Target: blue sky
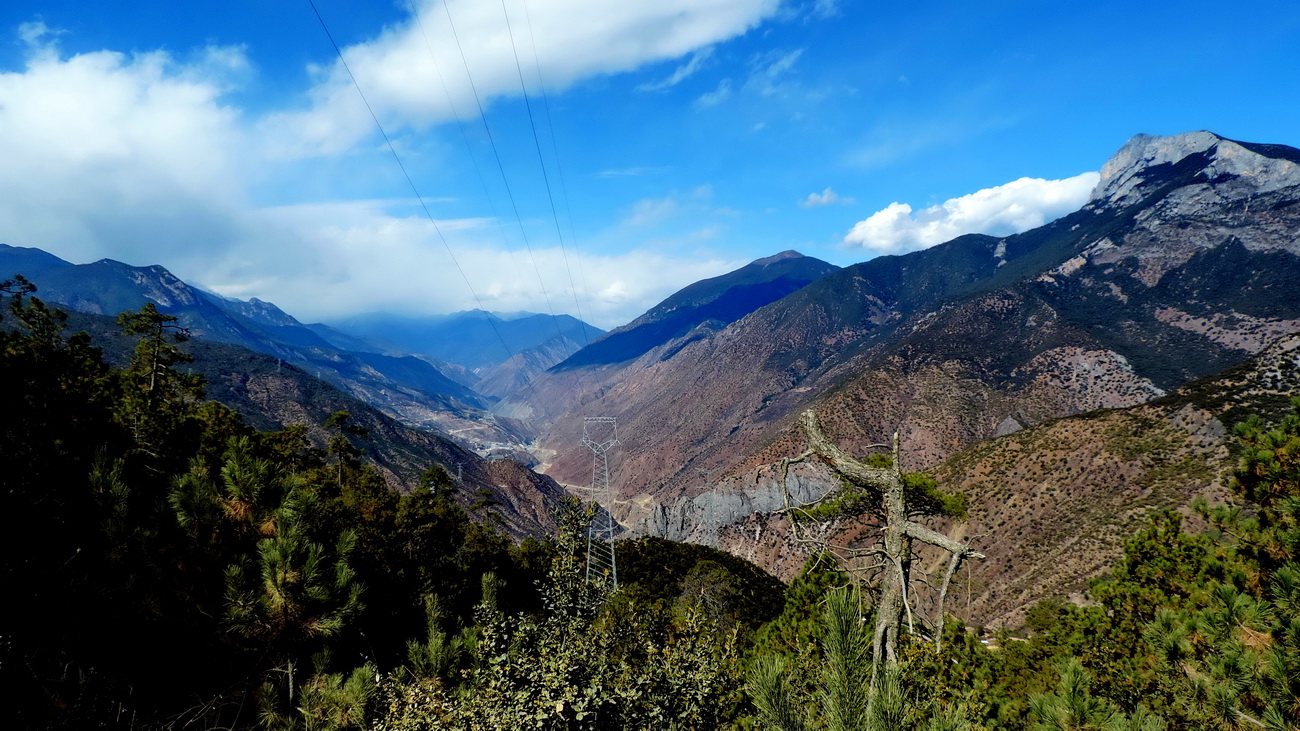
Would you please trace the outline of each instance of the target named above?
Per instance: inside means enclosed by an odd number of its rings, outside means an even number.
[[[840,265],[928,246],[969,231],[1002,234],[1031,227],[1082,205],[1104,160],[1135,133],[1172,134],[1205,128],[1235,139],[1300,145],[1300,8],[1289,2],[1218,3],[860,2],[825,0],[459,0],[407,3],[318,0],[316,4],[425,204],[421,206],[340,64],[307,0],[271,3],[260,0],[110,3],[9,1],[0,8],[0,242],[42,248],[76,262],[110,257],[136,264],[163,264],[184,278],[230,296],[267,298],[307,321],[366,311],[439,312],[468,308],[568,312],[607,328],[627,321],[679,287],[790,247]]]

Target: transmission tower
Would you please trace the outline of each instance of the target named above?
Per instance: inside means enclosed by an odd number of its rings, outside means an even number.
[[[617,588],[617,574],[613,541],[617,525],[610,511],[613,505],[613,496],[610,482],[607,452],[618,443],[616,417],[585,417],[582,443],[592,450],[594,458],[591,498],[596,510],[588,532],[587,563],[587,582],[608,581],[613,588]]]

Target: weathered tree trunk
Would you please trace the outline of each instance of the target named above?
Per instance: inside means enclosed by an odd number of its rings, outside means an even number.
[[[809,454],[815,454],[827,463],[834,472],[854,483],[879,491],[882,498],[883,537],[882,548],[883,568],[874,634],[871,685],[873,699],[878,685],[882,666],[897,667],[899,657],[899,640],[904,614],[912,629],[912,610],[909,595],[912,541],[919,541],[948,551],[952,554],[939,599],[939,614],[935,623],[936,636],[941,634],[943,621],[942,606],[950,577],[964,558],[984,558],[968,546],[910,520],[899,456],[898,434],[894,433],[892,443],[892,464],[888,467],[877,467],[864,464],[845,453],[823,433],[813,410],[802,413],[801,421],[810,446]]]

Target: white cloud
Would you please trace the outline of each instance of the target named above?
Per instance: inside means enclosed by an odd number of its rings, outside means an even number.
[[[1084,204],[1100,176],[1095,171],[1060,180],[1023,178],[998,186],[948,200],[943,203],[916,211],[908,204],[895,202],[857,223],[845,237],[845,243],[881,254],[896,254],[930,247],[964,234],[975,233],[1006,235],[1034,228],[1077,209]]]
[[[834,192],[831,187],[827,187],[820,193],[813,192],[800,202],[801,207],[816,207],[830,205],[838,203],[843,204],[851,204],[857,202],[852,198],[845,198]]]
[[[47,36],[57,35],[58,32],[50,28],[42,20],[37,20],[20,24],[17,29],[17,35],[21,43],[30,48],[39,46]]]
[[[783,80],[793,69],[798,60],[802,55],[804,49],[796,49],[792,51],[782,51],[776,50],[756,55],[750,62],[751,72],[746,84],[746,90],[765,96],[774,96],[788,89],[788,83]]]
[[[634,166],[625,168],[614,168],[602,170],[594,175],[599,178],[610,178],[639,177],[649,175],[662,174],[670,169],[665,166]]]
[[[0,75],[0,229],[11,243],[40,242],[84,260],[113,254],[126,259],[146,260],[167,242],[179,256],[210,252],[239,233],[247,170],[239,151],[251,148],[250,140],[241,130],[238,111],[220,101],[231,72],[245,65],[238,48],[211,48],[193,64],[180,64],[164,51],[129,56],[105,51],[61,59],[54,45],[34,45],[25,70]],[[25,32],[36,43],[50,34],[42,29]]]
[[[840,13],[839,0],[815,0],[813,13],[816,17],[825,19],[836,16]]]
[[[481,100],[520,95],[516,48],[531,92],[538,88],[537,66],[543,70],[547,89],[561,89],[588,77],[632,70],[648,63],[677,58],[744,33],[777,11],[780,0],[591,0],[512,0],[508,1],[509,25],[500,3],[465,0],[419,0],[417,17],[387,29],[374,39],[342,49],[345,59],[383,123],[418,128],[452,118],[452,110],[475,110],[466,64]],[[279,142],[282,155],[328,154],[345,149],[371,132],[373,124],[341,64],[333,64],[310,92],[308,108],[269,117],[263,131]],[[688,67],[704,58],[698,55],[681,70],[684,78],[695,70]],[[463,63],[456,37],[466,57]]]
[[[671,196],[659,198],[647,198],[639,200],[630,207],[625,219],[626,224],[633,227],[646,227],[667,220],[680,211],[682,206],[678,198]]]
[[[695,101],[695,107],[702,109],[717,106],[729,100],[738,93],[766,97],[787,97],[800,90],[800,86],[788,78],[803,53],[803,48],[788,51],[774,50],[753,55],[748,61],[744,82],[737,87],[729,77],[720,80],[714,90],[700,95]]]
[[[686,284],[736,268],[742,263],[714,257],[675,256],[644,249],[609,256],[535,245],[531,252],[507,249],[494,240],[496,224],[480,219],[438,221],[446,247],[429,221],[421,217],[399,217],[386,213],[392,202],[372,201],[347,204],[315,204],[263,210],[267,225],[280,231],[279,246],[271,248],[252,240],[203,275],[202,285],[227,296],[267,298],[301,319],[326,320],[363,311],[438,313],[481,307],[491,310],[572,313],[606,329],[625,323]]]
[[[647,227],[662,223],[683,213],[735,215],[733,210],[715,207],[712,203],[714,190],[708,185],[703,185],[686,192],[674,191],[665,196],[641,199],[632,204],[625,213],[622,223],[626,226],[636,228]]]

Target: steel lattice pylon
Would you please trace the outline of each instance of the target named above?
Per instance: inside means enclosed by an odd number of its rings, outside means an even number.
[[[613,540],[618,526],[610,511],[613,505],[613,497],[609,474],[607,451],[618,444],[616,417],[585,417],[582,443],[593,451],[594,458],[590,500],[595,506],[595,514],[588,531],[587,562],[587,581],[607,581],[617,589],[617,573]]]

